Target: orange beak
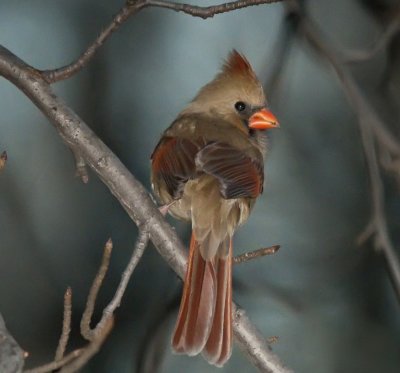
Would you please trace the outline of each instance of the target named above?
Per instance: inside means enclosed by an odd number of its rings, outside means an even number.
[[[269,111],[265,109],[262,109],[251,116],[249,120],[249,127],[252,129],[262,130],[280,127],[277,118]]]

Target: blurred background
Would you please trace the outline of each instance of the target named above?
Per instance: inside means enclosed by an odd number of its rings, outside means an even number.
[[[149,188],[149,157],[161,134],[202,85],[211,80],[232,47],[245,54],[264,83],[272,110],[280,120],[281,129],[271,134],[265,190],[247,224],[236,233],[235,244],[238,253],[280,243],[278,254],[234,267],[234,297],[266,337],[278,336],[271,349],[295,372],[400,372],[400,308],[388,276],[383,258],[373,250],[371,243],[359,248],[354,242],[369,220],[371,203],[368,176],[356,117],[332,68],[298,34],[296,17],[288,16],[283,3],[244,9],[204,20],[162,9],[146,9],[132,18],[109,40],[85,69],[68,80],[53,85],[56,92],[73,108],[145,186]],[[79,322],[89,288],[100,262],[104,243],[112,236],[114,247],[111,266],[98,300],[97,316],[113,294],[134,246],[137,230],[121,206],[92,172],[87,186],[74,176],[74,158],[52,126],[24,95],[3,78],[0,83],[0,151],[6,150],[10,159],[0,176],[0,310],[12,335],[30,355],[25,366],[32,367],[52,360],[61,329],[63,295],[68,285],[73,289],[73,348],[85,344],[79,336]],[[200,357],[173,356],[168,345],[181,293],[181,282],[153,248],[149,246],[131,281],[117,314],[115,327],[99,354],[84,368],[83,372],[218,372]],[[89,0],[1,0],[0,5],[0,43],[38,69],[55,68],[75,60],[123,5],[123,1]],[[305,13],[318,26],[324,40],[339,51],[369,50],[394,17],[399,17],[399,1],[384,0],[302,1]],[[348,66],[367,99],[394,134],[399,136],[400,78],[399,74],[400,34],[394,35],[383,49],[367,61]],[[400,239],[400,204],[398,182],[384,175],[387,213],[391,236],[398,249]],[[219,372],[255,371],[236,347],[230,361]],[[189,226],[169,219],[186,243],[189,236]],[[195,4],[210,5],[211,0]]]

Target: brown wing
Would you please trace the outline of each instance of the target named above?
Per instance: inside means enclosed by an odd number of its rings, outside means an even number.
[[[203,137],[192,140],[185,138],[164,136],[155,149],[151,157],[152,161],[153,183],[164,183],[169,194],[175,199],[181,198],[185,184],[188,180],[193,179],[202,173],[206,173],[218,179],[222,196],[227,199],[240,198],[255,198],[263,191],[263,166],[261,154],[258,160],[248,156],[242,151],[228,144],[219,142],[207,142]]]
[[[260,159],[254,159],[248,156],[242,151],[233,147],[225,143],[215,142],[206,146],[198,152],[195,161],[197,168],[208,174],[212,175],[218,179],[220,184],[220,190],[223,197],[227,199],[240,198],[256,198],[263,190],[263,184],[264,178],[262,158],[260,154]]]
[[[158,144],[151,157],[152,161],[153,182],[164,182],[168,192],[174,199],[178,199],[182,196],[184,185],[188,180],[194,178],[196,174],[195,156],[204,144],[198,143],[187,139],[174,137],[163,137]]]

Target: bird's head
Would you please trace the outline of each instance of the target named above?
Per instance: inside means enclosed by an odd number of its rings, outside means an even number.
[[[225,120],[230,122],[243,131],[264,130],[279,127],[277,119],[267,108],[266,100],[262,86],[250,64],[246,58],[235,50],[233,50],[223,65],[221,70],[213,80],[202,88],[187,109],[188,111],[205,113],[214,116],[220,116]]]

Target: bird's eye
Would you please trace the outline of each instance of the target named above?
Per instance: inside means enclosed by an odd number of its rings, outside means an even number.
[[[244,102],[240,101],[239,101],[235,103],[235,109],[239,112],[243,112],[246,108],[246,104]]]

